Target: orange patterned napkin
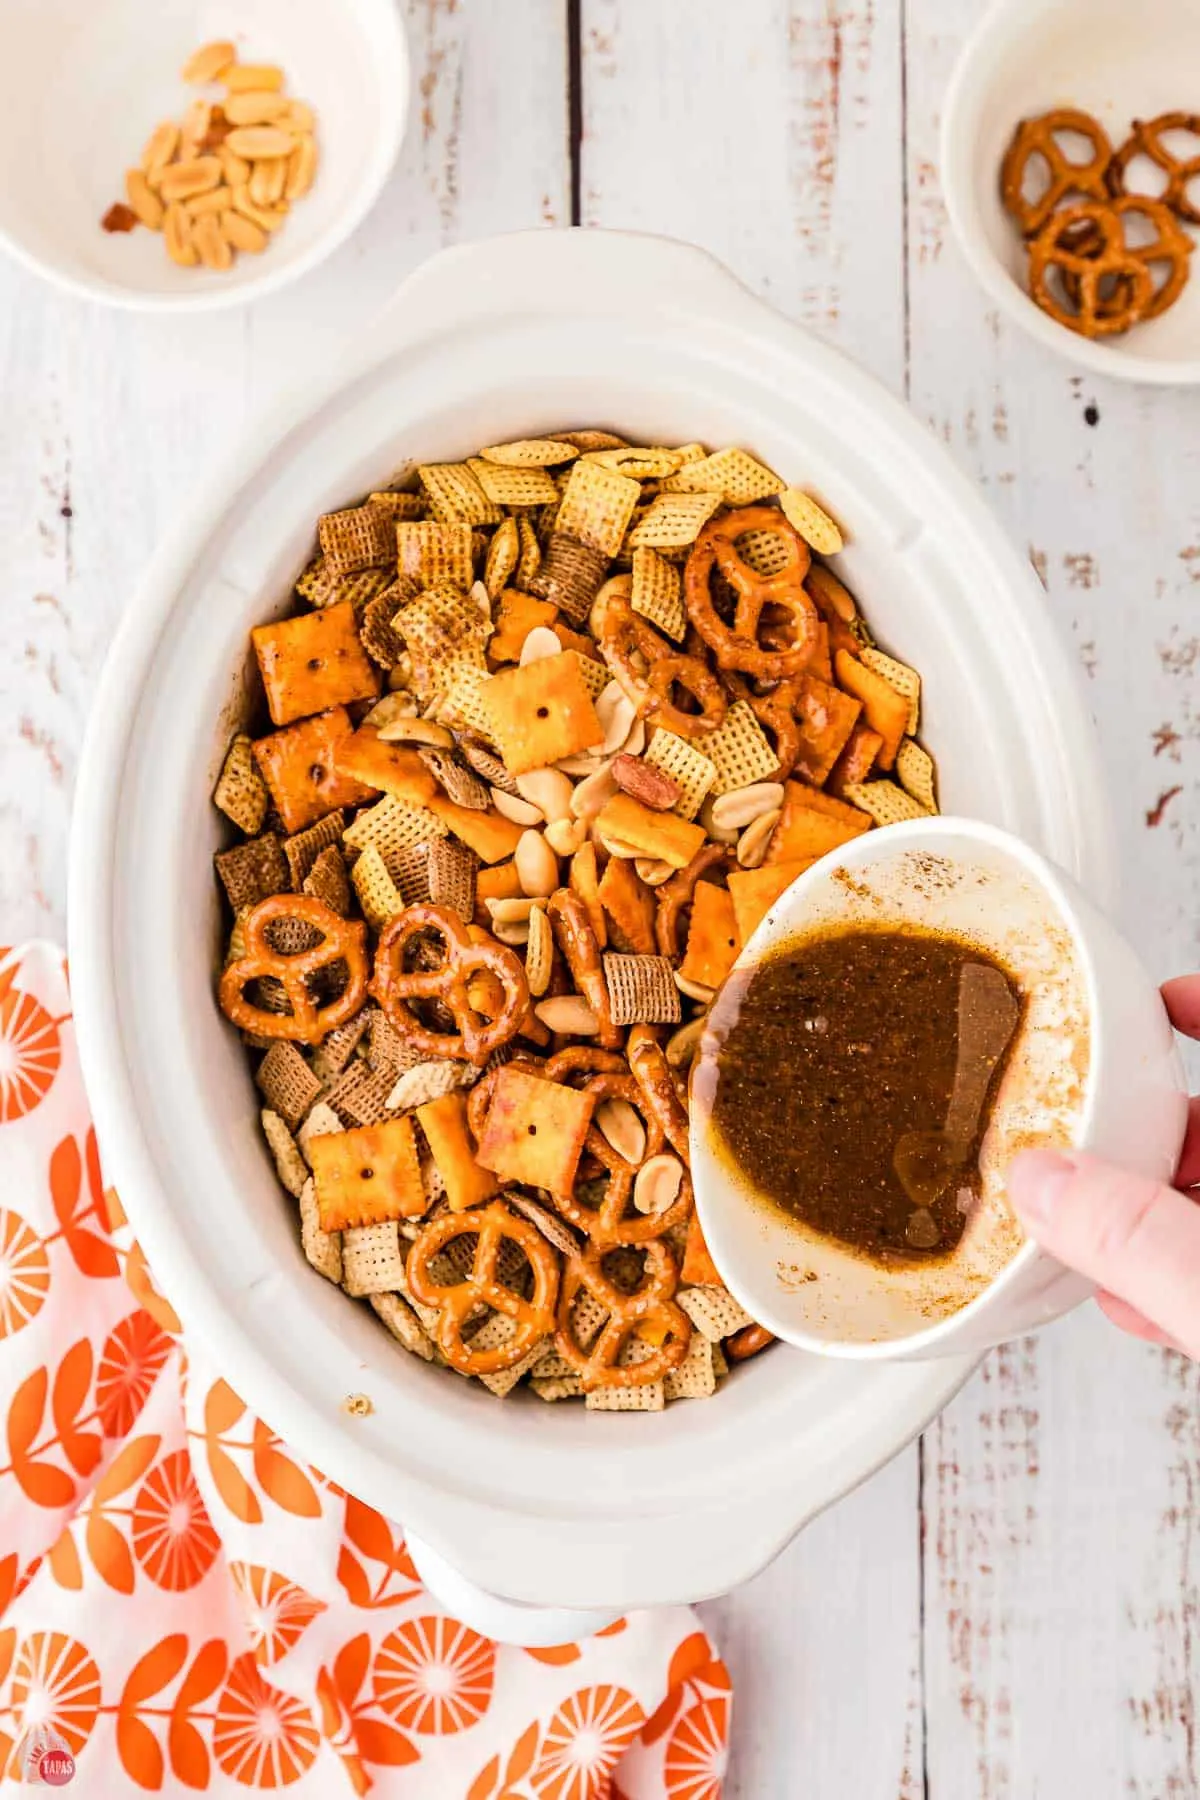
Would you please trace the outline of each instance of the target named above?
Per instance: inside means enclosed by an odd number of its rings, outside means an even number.
[[[445,1614],[419,1586],[398,1528],[293,1455],[179,1333],[111,1192],[106,1199],[76,1058],[64,966],[59,952],[41,944],[0,956],[0,1773],[60,1787],[78,1773],[83,1793],[113,1796],[290,1787],[299,1795],[376,1794],[428,1800],[720,1800],[730,1700],[727,1672],[687,1609],[633,1615],[584,1645],[533,1652],[493,1644]]]

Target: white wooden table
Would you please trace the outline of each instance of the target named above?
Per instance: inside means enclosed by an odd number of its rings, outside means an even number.
[[[333,265],[252,311],[174,323],[110,313],[63,298],[3,261],[0,276],[0,939],[62,931],[69,800],[95,677],[126,596],[160,534],[259,405],[365,325],[402,276],[434,249],[465,236],[572,221],[671,233],[710,247],[766,298],[869,366],[945,439],[1039,568],[1059,631],[1073,648],[1104,737],[1112,800],[1123,834],[1127,919],[1156,973],[1199,965],[1200,840],[1195,804],[1200,763],[1200,397],[1082,381],[989,312],[948,236],[935,163],[939,104],[958,48],[983,0],[578,0],[418,0],[406,0],[418,87],[401,167],[374,216]],[[1118,1338],[1096,1316],[1082,1317],[997,1353],[924,1439],[807,1533],[756,1583],[703,1610],[732,1665],[738,1693],[730,1800],[1188,1800],[1200,1793],[1200,1368]]]

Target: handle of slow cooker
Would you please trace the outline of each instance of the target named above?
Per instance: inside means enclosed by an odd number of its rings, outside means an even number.
[[[563,310],[640,313],[652,305],[703,306],[705,314],[732,322],[739,316],[758,321],[767,310],[714,256],[696,246],[649,234],[571,228],[524,231],[451,247],[430,257],[404,283],[373,323],[369,338],[372,355],[390,352],[411,337],[443,334],[478,319],[492,321],[508,311],[530,316]]]
[[[504,1600],[473,1584],[426,1543],[406,1531],[406,1549],[426,1590],[454,1617],[486,1637],[500,1642],[528,1648],[544,1648],[587,1639],[618,1619],[617,1612],[559,1608],[545,1608]]]

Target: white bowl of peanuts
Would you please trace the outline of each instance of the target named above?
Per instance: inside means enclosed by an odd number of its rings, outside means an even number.
[[[1110,834],[1090,728],[1030,573],[937,445],[871,380],[771,312],[704,253],[652,238],[581,232],[522,234],[444,253],[423,267],[341,369],[233,464],[157,559],[129,613],[98,696],[77,797],[70,948],[80,1045],[105,1161],[160,1284],[247,1401],[325,1474],[404,1523],[463,1583],[529,1607],[621,1609],[717,1594],[754,1573],[808,1520],[896,1452],[949,1399],[971,1361],[854,1366],[775,1345],[743,1360],[747,1320],[690,1246],[676,1090],[723,959],[797,866],[878,820],[918,811],[939,803],[1021,833],[1107,900]],[[768,779],[782,747],[769,692],[746,688],[736,741],[714,746],[735,706],[709,655],[723,620],[693,608],[692,553],[721,540],[743,499],[770,509],[754,553],[785,552],[760,616],[761,646],[787,656],[790,630],[810,630],[822,711],[783,782]],[[314,1035],[289,998],[275,1016],[246,959],[270,921],[260,907],[333,931],[343,962]],[[517,1321],[528,1345],[446,1298],[438,1258],[486,1238],[536,1271]],[[657,1286],[653,1320],[607,1296],[616,1331],[591,1354],[573,1308],[608,1241],[646,1257]],[[413,924],[486,973],[452,1046],[421,1035],[448,1025],[421,997],[446,960],[404,961]],[[672,731],[646,698],[638,658],[662,634],[687,662]],[[629,1175],[623,1209],[573,1183],[585,1154]],[[580,1621],[504,1619],[479,1607],[479,1625],[558,1641]],[[629,1064],[603,1108],[587,1052]],[[418,666],[441,643],[455,677],[422,694]],[[638,766],[596,783],[611,748]],[[675,880],[666,938],[655,900]],[[801,569],[820,618],[793,592]],[[639,696],[623,710],[608,681]]]
[[[71,0],[40,0],[7,9],[0,27],[0,155],[13,175],[0,192],[0,242],[29,267],[77,294],[113,305],[151,311],[197,311],[241,304],[275,290],[314,267],[348,237],[376,200],[396,157],[407,117],[409,73],[404,30],[392,0],[333,0],[300,5],[288,0],[207,0],[201,7],[178,0],[77,7]]]

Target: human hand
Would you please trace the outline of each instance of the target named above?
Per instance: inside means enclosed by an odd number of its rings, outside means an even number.
[[[1200,1207],[1190,1191],[1200,1187],[1200,1099],[1191,1100],[1188,1130],[1173,1189],[1079,1152],[1029,1151],[1014,1160],[1008,1175],[1008,1195],[1028,1234],[1053,1256],[1099,1283],[1098,1302],[1111,1321],[1134,1335],[1200,1359]],[[1200,1040],[1200,975],[1167,982],[1162,993],[1175,1029]]]

